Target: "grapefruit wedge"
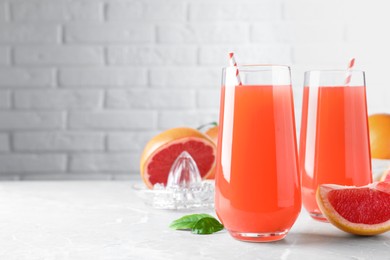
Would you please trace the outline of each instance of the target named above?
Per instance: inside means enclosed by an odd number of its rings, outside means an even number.
[[[362,187],[346,186],[330,184],[323,184],[318,187],[316,195],[317,202],[322,212],[330,222],[343,231],[358,235],[364,235],[366,236],[379,234],[390,230],[390,183],[386,182],[377,182]]]
[[[156,183],[160,183],[166,185],[170,169],[175,160],[183,151],[187,151],[192,157],[196,163],[203,180],[213,173],[215,167],[216,147],[213,141],[208,137],[206,135],[195,129],[181,127],[183,128],[173,128],[163,132],[155,136],[147,143],[141,156],[140,167],[141,177],[148,188],[152,188]]]

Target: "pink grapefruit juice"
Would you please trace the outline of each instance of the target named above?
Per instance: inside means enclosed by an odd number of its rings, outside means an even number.
[[[290,85],[277,86],[267,85],[240,85],[232,88],[230,98],[226,96],[226,87],[222,87],[221,94],[221,104],[217,154],[216,193],[216,211],[219,217],[232,236],[237,238],[234,232],[249,233],[274,233],[288,231],[296,220],[301,208],[301,196],[296,146],[295,129],[292,89]],[[245,240],[251,240],[250,236]]]
[[[309,87],[305,86],[304,91],[302,113],[302,123],[300,139],[300,165],[302,180],[302,190],[303,204],[313,218],[325,221],[316,203],[315,194],[319,184],[332,184],[362,186],[372,182],[368,125],[365,86],[331,86]]]

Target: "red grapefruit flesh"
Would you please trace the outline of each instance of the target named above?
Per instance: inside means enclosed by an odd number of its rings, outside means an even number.
[[[146,146],[142,155],[140,164],[141,176],[146,185],[151,189],[156,183],[160,183],[166,185],[170,169],[175,160],[183,151],[187,151],[193,158],[196,163],[202,178],[206,178],[214,172],[215,164],[216,147],[212,140],[202,133],[195,129],[189,128],[174,128],[169,130],[165,131],[151,139]]]
[[[331,184],[323,184],[318,187],[316,196],[317,202],[322,212],[330,222],[343,231],[358,235],[376,235],[390,230],[390,183],[386,182],[378,182],[360,187],[335,185]]]

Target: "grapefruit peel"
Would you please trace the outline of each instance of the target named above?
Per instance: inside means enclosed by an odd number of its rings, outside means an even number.
[[[380,181],[383,181],[390,182],[390,166],[388,169],[383,172],[380,178]]]

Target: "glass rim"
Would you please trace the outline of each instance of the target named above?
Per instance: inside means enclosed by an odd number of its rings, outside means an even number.
[[[277,64],[241,64],[243,65],[231,66],[227,66],[223,67],[223,69],[227,69],[233,67],[235,67],[242,70],[246,68],[250,69],[253,68],[283,68],[290,69],[290,67],[289,65]]]
[[[355,87],[366,86],[365,75],[365,71],[361,70],[348,70],[344,69],[344,70],[340,69],[334,70],[336,69],[325,69],[323,70],[315,70],[305,71],[304,76],[304,82],[303,87]],[[345,81],[349,78],[348,82]]]
[[[327,73],[325,72],[333,73],[331,72],[336,73],[365,73],[365,71],[361,70],[349,70],[343,69],[345,70],[341,69],[321,69],[317,70],[309,70],[304,72],[304,74],[312,72],[322,72]]]

